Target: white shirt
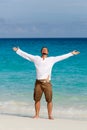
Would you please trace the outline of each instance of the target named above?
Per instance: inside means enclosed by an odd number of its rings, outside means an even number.
[[[74,55],[71,53],[66,54],[61,56],[49,57],[48,57],[44,59],[43,58],[39,56],[35,56],[27,53],[23,51],[20,49],[19,48],[16,52],[17,54],[30,61],[34,62],[36,68],[36,72],[37,76],[36,74],[36,79],[40,80],[43,79],[47,79],[49,75],[49,80],[51,80],[51,74],[52,68],[55,63],[70,57]]]

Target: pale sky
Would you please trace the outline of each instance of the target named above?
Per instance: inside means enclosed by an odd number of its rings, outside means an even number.
[[[20,37],[21,38],[25,37],[30,38],[35,37],[87,37],[87,0],[0,0],[0,38],[9,37]]]

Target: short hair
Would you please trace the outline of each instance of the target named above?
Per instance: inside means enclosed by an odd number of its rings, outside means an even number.
[[[41,49],[41,54],[43,49],[44,48],[46,48],[49,53],[49,51],[47,47],[43,47]]]

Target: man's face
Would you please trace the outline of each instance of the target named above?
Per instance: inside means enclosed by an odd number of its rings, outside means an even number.
[[[42,50],[42,54],[48,54],[48,49],[47,48],[43,48]]]

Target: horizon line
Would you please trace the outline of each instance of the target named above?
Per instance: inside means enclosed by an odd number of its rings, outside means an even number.
[[[87,37],[3,37],[1,38],[0,36],[0,39],[87,39]]]

